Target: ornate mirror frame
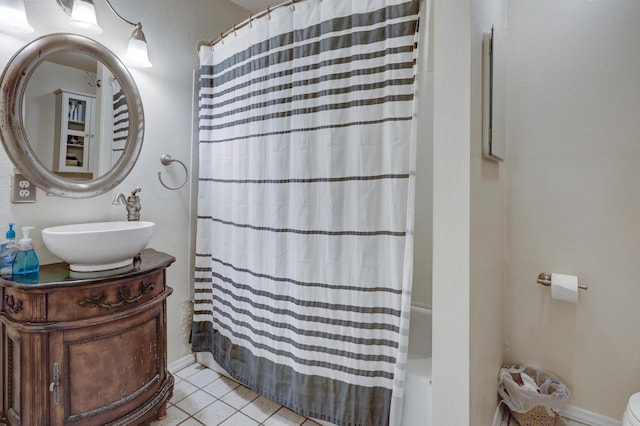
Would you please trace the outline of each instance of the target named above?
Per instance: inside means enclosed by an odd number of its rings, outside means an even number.
[[[116,187],[129,174],[136,162],[142,147],[144,131],[144,113],[139,93],[134,81],[127,69],[114,53],[98,42],[83,36],[72,34],[49,34],[34,40],[19,50],[9,61],[0,78],[0,138],[7,154],[15,166],[27,179],[47,193],[72,198],[87,198],[102,194]],[[108,172],[90,181],[75,181],[63,178],[51,171],[39,160],[30,144],[25,131],[23,111],[23,103],[25,91],[30,78],[38,66],[50,55],[65,51],[73,51],[88,54],[104,64],[118,81],[125,96],[129,114],[129,124],[128,137],[123,151],[119,159]]]

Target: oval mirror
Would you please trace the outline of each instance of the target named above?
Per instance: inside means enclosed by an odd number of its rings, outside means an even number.
[[[144,115],[139,93],[133,79],[124,65],[109,49],[94,40],[74,34],[50,34],[37,39],[26,45],[11,58],[0,77],[0,137],[5,150],[17,169],[34,184],[48,193],[73,198],[84,198],[98,195],[113,189],[130,173],[140,153],[144,131]]]

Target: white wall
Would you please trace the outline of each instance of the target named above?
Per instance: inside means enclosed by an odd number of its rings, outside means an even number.
[[[433,425],[468,425],[470,417],[469,407],[470,393],[470,329],[469,325],[470,299],[470,272],[469,263],[470,215],[470,41],[471,10],[470,0],[446,0],[434,2],[434,135],[433,158],[433,397]]]
[[[504,331],[503,326],[503,300],[505,281],[506,243],[505,226],[505,169],[510,160],[508,150],[506,154],[506,163],[499,163],[482,156],[482,111],[483,51],[482,46],[483,34],[489,32],[493,24],[495,30],[494,45],[495,59],[494,64],[495,86],[499,87],[506,73],[503,50],[507,20],[507,0],[485,0],[471,2],[471,55],[470,154],[471,158],[470,171],[471,191],[470,230],[470,401],[471,425],[491,425],[497,402],[496,391],[497,375],[503,360]],[[494,107],[494,137],[504,135],[504,117],[496,114],[504,109]],[[500,92],[496,89],[496,104],[505,101],[497,96]]]
[[[434,82],[433,61],[433,13],[431,13],[428,27],[421,22],[420,27],[419,54],[417,81],[418,88],[417,99],[417,106],[419,118],[417,125],[416,186],[414,241],[414,261],[412,299],[413,304],[428,307],[432,307],[432,255],[433,241],[432,234],[433,218],[432,214],[433,208],[433,86]],[[421,20],[427,15],[427,1],[422,5]]]
[[[437,425],[491,425],[497,403],[496,390],[497,374],[503,358],[503,299],[505,275],[505,229],[504,224],[505,180],[504,165],[482,158],[482,37],[494,24],[498,32],[506,28],[506,0],[479,1],[449,0],[435,3],[435,59],[434,104],[433,299],[434,325],[433,336],[433,422]]]
[[[574,1],[564,0],[509,0],[509,60],[507,133],[508,139],[508,234],[509,238],[508,287],[506,303],[506,356],[508,360],[536,364],[561,376],[573,391],[571,405],[620,420],[629,395],[640,390],[640,165],[640,2],[633,0]],[[549,289],[536,284],[537,274],[544,271],[576,274],[590,286],[588,292],[581,292],[579,305],[551,300]]]
[[[153,69],[130,69],[137,84],[144,104],[146,124],[144,144],[138,163],[131,174],[117,190],[125,193],[137,185],[142,186],[142,219],[157,222],[155,234],[149,246],[174,255],[177,260],[168,270],[168,282],[175,289],[168,301],[168,358],[170,362],[191,352],[188,342],[191,307],[189,299],[190,276],[189,263],[189,197],[188,186],[179,191],[168,191],[161,186],[157,178],[157,171],[163,171],[163,177],[168,184],[178,184],[183,176],[180,168],[169,170],[160,164],[160,156],[166,152],[178,159],[189,162],[191,152],[192,118],[192,70],[198,66],[195,46],[198,41],[211,38],[247,17],[246,11],[224,0],[191,0],[187,2],[167,0],[139,0],[135,2],[116,0],[112,2],[120,13],[128,19],[141,21],[148,42]],[[78,200],[50,197],[38,190],[36,205],[15,205],[10,203],[10,185],[13,167],[5,153],[0,151],[0,223],[15,221],[18,227],[29,224],[35,226],[34,241],[42,264],[57,261],[42,244],[39,231],[46,226],[74,222],[125,219],[125,208],[111,205],[112,193],[90,199]],[[68,18],[53,0],[26,0],[26,7],[31,25],[37,30],[35,34],[17,35],[0,32],[0,68],[4,67],[14,51],[36,37],[53,32],[73,32],[67,24]],[[123,55],[132,28],[115,17],[103,2],[96,2],[99,23],[105,31],[102,35],[92,37],[104,44],[118,55]]]

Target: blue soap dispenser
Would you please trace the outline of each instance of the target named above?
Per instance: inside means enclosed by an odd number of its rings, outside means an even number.
[[[16,258],[15,258],[12,271],[14,275],[24,275],[39,272],[40,267],[38,258],[35,252],[32,239],[29,236],[29,231],[34,228],[31,226],[22,227],[23,238],[19,240],[17,248]]]
[[[17,247],[15,239],[15,232],[13,229],[14,224],[12,221],[9,225],[9,229],[6,233],[6,240],[4,240],[0,246],[0,275],[4,276],[8,276],[12,275],[12,268],[14,261],[16,255]]]

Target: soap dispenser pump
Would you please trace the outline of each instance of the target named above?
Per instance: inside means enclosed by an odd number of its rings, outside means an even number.
[[[40,267],[38,258],[35,252],[32,239],[29,236],[29,231],[34,228],[31,226],[22,227],[23,237],[18,242],[16,257],[13,264],[13,275],[21,275],[39,272]]]

